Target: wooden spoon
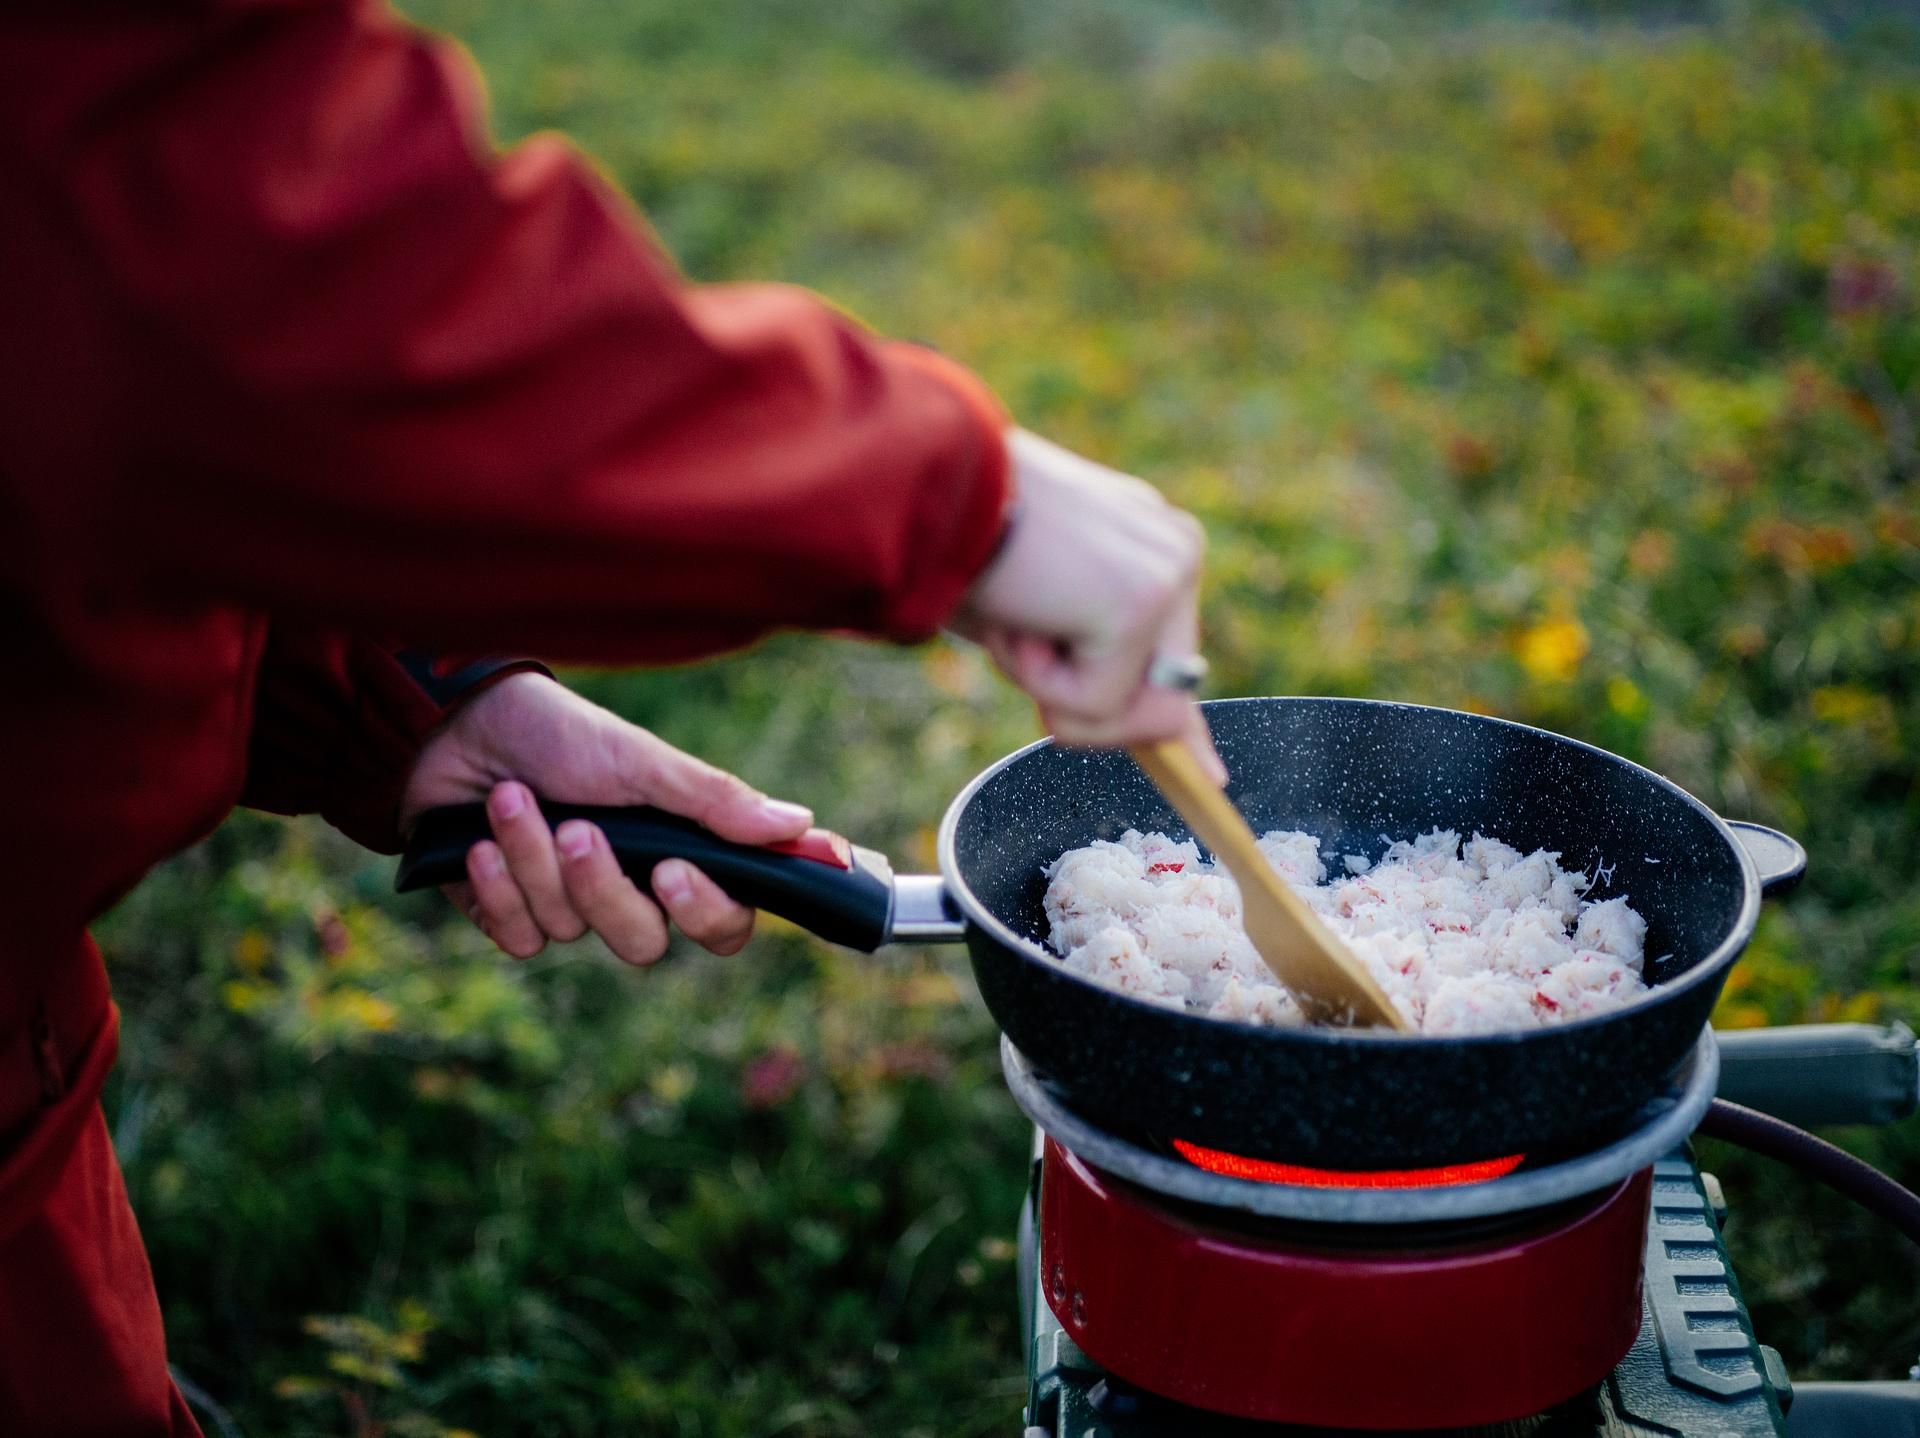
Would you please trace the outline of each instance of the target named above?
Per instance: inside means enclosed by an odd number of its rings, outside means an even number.
[[[1313,1022],[1380,1026],[1407,1033],[1411,1026],[1357,959],[1277,873],[1260,850],[1247,823],[1182,742],[1166,741],[1133,747],[1130,753],[1196,835],[1231,872],[1241,891],[1245,931],[1268,968]]]

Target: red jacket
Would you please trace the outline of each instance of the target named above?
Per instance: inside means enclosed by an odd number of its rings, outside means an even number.
[[[847,629],[907,640],[943,622],[996,542],[1007,484],[1001,414],[975,381],[924,351],[880,342],[806,292],[771,286],[686,286],[627,204],[559,141],[539,138],[499,157],[485,145],[474,77],[456,53],[359,0],[19,0],[0,14],[0,280],[7,292],[0,370],[0,629],[7,655],[0,749],[9,757],[0,915],[0,1234],[111,1059],[105,990],[83,928],[159,859],[208,832],[235,803],[324,811],[367,842],[389,839],[396,788],[421,734],[440,714],[369,634],[426,647],[525,651],[572,661],[676,660],[740,644],[776,625]]]

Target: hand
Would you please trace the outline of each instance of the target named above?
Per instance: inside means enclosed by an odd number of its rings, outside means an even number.
[[[1087,460],[1021,429],[1009,435],[1021,508],[1004,548],[971,590],[953,627],[982,644],[1008,676],[1035,699],[1046,726],[1067,744],[1113,746],[1159,739],[1184,739],[1218,783],[1227,777],[1199,710],[1189,694],[1145,682],[1154,656],[1184,657],[1198,653],[1197,582],[1205,538],[1198,523],[1143,481]]]
[[[467,855],[468,882],[446,886],[446,894],[500,949],[518,958],[532,957],[551,939],[566,942],[593,930],[626,962],[649,966],[668,946],[668,921],[717,955],[737,952],[751,935],[754,913],[726,896],[709,878],[684,860],[668,859],[652,869],[650,897],[622,872],[602,831],[584,820],[567,821],[552,833],[536,807],[535,792],[557,802],[654,806],[695,820],[725,838],[749,844],[775,843],[800,836],[812,821],[804,806],[773,799],[573,693],[544,675],[513,674],[464,703],[422,749],[404,790],[402,828],[427,808],[484,798],[495,839],[476,844]]]

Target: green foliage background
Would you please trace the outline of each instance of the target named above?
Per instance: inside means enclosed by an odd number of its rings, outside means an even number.
[[[1727,813],[1789,828],[1814,856],[1803,893],[1769,912],[1719,1014],[1722,1024],[1916,1016],[1920,912],[1913,876],[1920,823],[1920,511],[1914,493],[1920,388],[1920,51],[1861,7],[1827,6],[1827,29],[1783,13],[1682,5],[1540,22],[1508,6],[860,0],[847,4],[421,0],[412,13],[468,42],[486,67],[502,140],[548,126],[575,134],[635,196],[694,277],[775,276],[817,285],[886,330],[929,339],[983,371],[1027,424],[1155,480],[1205,518],[1213,541],[1205,609],[1218,693],[1355,693],[1477,708],[1551,726],[1649,762]],[[623,971],[589,943],[512,966],[431,898],[392,898],[388,866],[316,826],[243,816],[148,881],[104,926],[128,1033],[109,1112],[151,1248],[179,1367],[249,1434],[980,1434],[1014,1432],[1022,1383],[1009,1248],[1028,1135],[998,1084],[991,1028],[953,954],[843,955],[774,922],[736,959],[685,952],[651,974]],[[1030,717],[973,654],[789,637],[711,666],[581,680],[600,699],[914,865],[948,796],[978,767],[1033,733]],[[1761,1332],[1802,1376],[1901,1376],[1920,1351],[1914,1254],[1868,1220],[1770,1168],[1712,1148],[1734,1205],[1733,1241]],[[1920,1182],[1913,1126],[1841,1138]]]

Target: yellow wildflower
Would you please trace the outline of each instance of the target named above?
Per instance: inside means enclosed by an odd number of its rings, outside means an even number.
[[[264,984],[234,980],[221,985],[222,1000],[231,1011],[245,1013],[270,997],[272,990]]]
[[[1621,717],[1631,720],[1643,719],[1648,711],[1649,705],[1645,695],[1632,680],[1622,675],[1616,675],[1609,679],[1606,686],[1606,697],[1610,709]]]
[[[1519,661],[1529,676],[1539,682],[1564,682],[1575,675],[1590,646],[1587,632],[1577,620],[1563,616],[1546,619],[1521,631],[1516,645]]]
[[[340,990],[333,998],[332,1006],[336,1014],[350,1025],[363,1030],[383,1032],[393,1030],[397,1021],[397,1011],[391,1003],[367,991],[355,988]]]
[[[1822,722],[1844,726],[1866,725],[1878,718],[1886,702],[1882,697],[1859,685],[1844,684],[1817,688],[1810,695],[1810,706],[1815,717]]]
[[[649,1086],[650,1095],[658,1102],[669,1107],[679,1106],[692,1092],[696,1082],[696,1074],[691,1066],[683,1063],[671,1063],[655,1071],[650,1077]]]
[[[266,935],[259,929],[250,927],[241,934],[234,944],[233,957],[237,966],[249,975],[258,974],[271,954],[272,947]]]

